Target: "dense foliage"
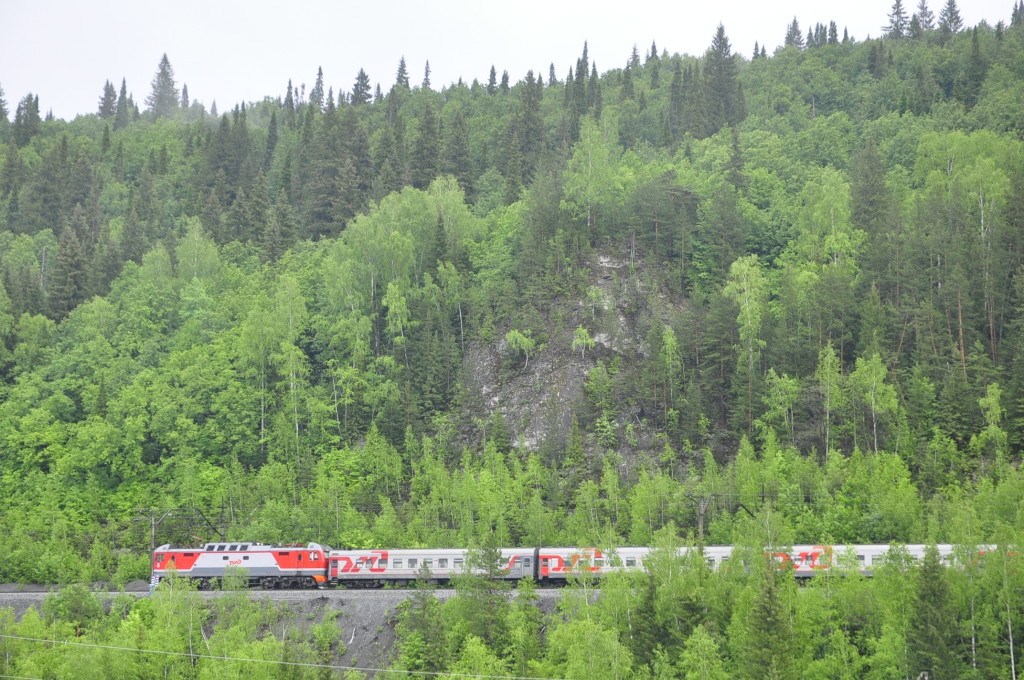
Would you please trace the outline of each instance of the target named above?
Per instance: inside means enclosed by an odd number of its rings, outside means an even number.
[[[600,73],[585,51],[565,75],[491,76],[486,84],[412,85],[404,60],[386,94],[360,70],[350,91],[334,91],[319,73],[314,87],[215,114],[178,91],[170,61],[162,58],[142,113],[122,85],[104,85],[96,113],[67,122],[42,118],[38,97],[28,93],[11,112],[0,91],[0,391],[1,581],[68,582],[145,577],[149,543],[226,536],[264,541],[317,540],[334,546],[649,544],[668,525],[695,541],[735,543],[747,517],[771,507],[798,542],[1019,542],[1024,419],[1024,8],[1015,5],[1011,25],[963,27],[952,0],[935,21],[924,2],[909,21],[898,1],[883,38],[859,42],[819,23],[804,36],[795,19],[775,54],[735,55],[722,27],[703,56],[634,51],[624,66]],[[675,653],[768,667],[731,634],[736,609],[726,608],[674,633]],[[586,617],[548,642],[625,645],[619,628]],[[512,412],[480,382],[481,372],[508,386],[541,385],[530,413]],[[905,619],[884,650],[846,632],[821,644],[901,658],[913,632]],[[569,366],[586,373],[564,420],[548,370]],[[747,607],[797,606],[787,584],[748,585]],[[543,673],[568,673],[569,657],[549,657]],[[461,638],[452,655],[491,654]],[[658,664],[633,650],[622,662]]]

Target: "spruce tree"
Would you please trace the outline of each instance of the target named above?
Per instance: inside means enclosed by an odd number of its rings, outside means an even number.
[[[490,69],[488,80],[486,87],[486,92],[491,95],[495,94],[497,90],[497,79],[496,70],[493,64]]]
[[[956,0],[947,0],[946,4],[940,12],[939,17],[938,31],[943,42],[947,40],[953,35],[958,34],[963,27],[963,22],[957,5]]]
[[[431,72],[429,60],[427,60],[425,64],[424,71],[424,75],[422,85],[422,89],[427,90],[431,90],[430,72]]]
[[[426,189],[437,174],[439,155],[439,137],[437,117],[430,102],[426,100],[419,123],[419,132],[413,152],[411,163],[412,184],[415,188]]]
[[[401,56],[396,75],[396,86],[403,87],[409,90],[409,79],[405,60],[403,55]]]
[[[285,123],[290,127],[294,127],[295,121],[295,103],[293,86],[291,79],[289,79],[283,104],[284,116]]]
[[[464,114],[461,106],[456,106],[449,122],[445,129],[442,158],[442,171],[455,177],[462,189],[469,195],[472,187],[472,160],[468,140],[468,129]]]
[[[51,316],[56,320],[64,319],[85,297],[87,280],[86,271],[87,258],[78,231],[85,228],[85,219],[80,207],[77,207],[71,221],[66,223],[59,237],[57,259],[50,291]]]
[[[0,86],[0,125],[6,124],[8,121],[9,112],[8,111],[7,104],[2,86]]]
[[[19,147],[25,147],[34,135],[38,134],[42,120],[39,114],[39,108],[38,97],[28,93],[19,103],[15,113],[13,128],[14,140]]]
[[[324,83],[322,67],[318,67],[318,71],[314,85],[309,94],[309,104],[316,111],[322,111],[324,107]]]
[[[115,114],[114,129],[116,131],[127,127],[131,120],[126,87],[126,81],[123,77],[117,101]]]
[[[744,678],[771,680],[795,679],[800,676],[797,662],[797,642],[793,628],[793,608],[785,602],[784,591],[794,580],[790,571],[780,571],[772,561],[765,565],[762,583],[746,619],[747,635],[740,660],[740,668]]]
[[[173,69],[165,52],[162,57],[151,85],[151,92],[146,102],[154,116],[158,118],[169,116],[179,107],[179,94],[175,85]]]
[[[745,108],[734,56],[724,30],[724,26],[720,24],[713,39],[711,46],[705,55],[704,86],[707,110],[708,134],[713,134],[723,127],[737,125],[745,116]]]
[[[369,103],[371,99],[371,87],[369,77],[361,67],[357,74],[355,82],[353,86],[351,97],[351,104],[354,106],[361,106]]]
[[[103,93],[99,101],[98,108],[98,115],[102,118],[108,118],[112,117],[116,114],[117,106],[117,94],[116,90],[111,82],[107,80],[104,86]]]
[[[952,600],[945,567],[941,563],[937,546],[931,545],[926,548],[919,571],[916,604],[908,626],[907,641],[911,678],[926,673],[929,680],[942,680],[961,677],[959,673],[963,663],[956,653],[958,634],[956,605]]]
[[[978,27],[973,27],[972,32],[971,48],[966,71],[963,77],[962,97],[965,104],[968,108],[973,108],[977,102],[987,74],[987,65],[981,54],[978,32]]]
[[[908,22],[908,18],[902,0],[895,0],[889,15],[889,24],[883,28],[884,33],[886,37],[895,38],[901,38],[907,36]]]
[[[916,10],[916,14],[922,30],[926,32],[932,30],[934,27],[934,14],[929,8],[926,0],[919,0]]]
[[[181,109],[186,112],[190,106],[190,101],[188,89],[187,84],[183,84],[181,94]]]
[[[787,31],[784,40],[784,46],[793,46],[799,48],[804,48],[804,41],[798,21],[795,16],[792,22],[787,28]]]
[[[263,167],[267,168],[270,166],[279,138],[277,115],[276,111],[272,111],[271,118],[268,127],[265,153]]]

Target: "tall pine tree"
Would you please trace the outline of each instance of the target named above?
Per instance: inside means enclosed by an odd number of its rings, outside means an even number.
[[[154,116],[158,118],[170,116],[173,112],[179,108],[179,94],[175,86],[174,73],[166,53],[162,57],[158,66],[158,70],[152,82],[150,94],[147,98],[146,102]]]

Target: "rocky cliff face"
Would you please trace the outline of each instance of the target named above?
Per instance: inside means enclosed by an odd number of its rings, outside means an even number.
[[[545,327],[533,336],[543,338],[527,361],[515,356],[504,336],[508,328],[499,329],[495,341],[468,345],[464,360],[465,422],[483,430],[498,412],[511,432],[513,444],[536,450],[548,447],[562,450],[567,442],[574,414],[584,422],[588,408],[586,385],[591,370],[602,360],[606,366],[617,360],[623,374],[638,370],[647,352],[646,337],[654,318],[665,320],[677,311],[665,295],[659,293],[640,267],[631,267],[628,261],[603,256],[595,258],[588,270],[585,297],[559,299],[542,315]],[[630,395],[621,392],[616,426],[623,431],[630,422],[635,436],[620,442],[620,452],[627,455],[652,443],[643,418]],[[573,346],[576,333],[581,326],[594,343],[587,347]],[[595,449],[594,442],[584,442],[588,449]]]

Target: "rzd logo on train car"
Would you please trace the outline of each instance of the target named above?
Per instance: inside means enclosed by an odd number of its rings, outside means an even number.
[[[389,555],[389,550],[373,550],[370,555],[359,556],[354,559],[348,556],[344,556],[332,558],[331,563],[331,575],[335,576],[339,573],[359,573],[364,568],[371,573],[381,573],[386,572]]]
[[[581,553],[575,553],[569,556],[568,563],[563,556],[555,554],[539,555],[541,565],[540,570],[542,577],[551,574],[561,574],[569,572],[589,572],[594,573],[600,571],[602,565],[598,561],[604,558],[603,553],[596,549],[589,549]]]

